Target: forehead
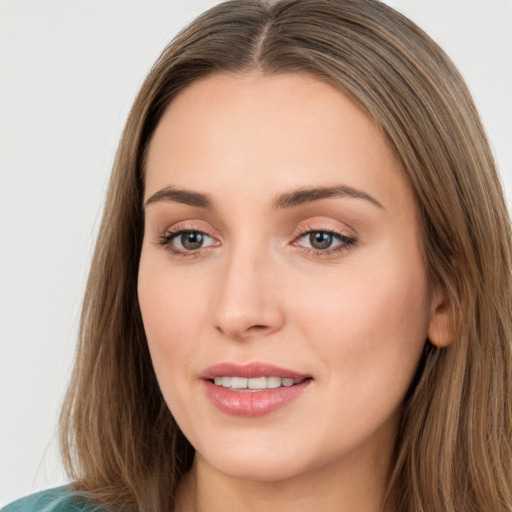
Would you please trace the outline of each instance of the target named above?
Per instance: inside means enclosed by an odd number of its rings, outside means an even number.
[[[194,83],[181,92],[169,105],[155,131],[149,147],[146,170],[146,198],[162,188],[172,185],[222,196],[227,187],[233,193],[239,193],[249,199],[261,193],[278,194],[294,188],[343,184],[364,190],[372,195],[393,197],[394,203],[412,200],[405,177],[382,131],[362,109],[333,86],[307,75],[297,74],[267,75],[254,72],[246,74],[215,74]]]

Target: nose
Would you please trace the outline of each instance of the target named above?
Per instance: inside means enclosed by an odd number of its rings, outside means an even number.
[[[228,257],[223,269],[219,274],[216,283],[217,290],[214,294],[212,316],[215,329],[231,339],[238,340],[266,336],[280,330],[284,323],[284,311],[280,302],[281,296],[277,283],[277,271],[276,266],[271,257],[248,251],[239,250]]]

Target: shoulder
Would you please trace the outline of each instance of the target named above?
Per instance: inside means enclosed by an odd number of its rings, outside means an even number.
[[[101,512],[101,508],[87,503],[76,494],[69,485],[64,486],[40,492],[20,499],[4,507],[0,512]]]

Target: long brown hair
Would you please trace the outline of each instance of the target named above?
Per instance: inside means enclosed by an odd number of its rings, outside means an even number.
[[[460,75],[442,50],[410,20],[375,0],[284,0],[270,3],[257,0],[233,0],[209,10],[183,31],[163,52],[146,79],[133,106],[118,149],[84,301],[76,365],[60,418],[63,459],[78,491],[103,504],[125,510],[172,510],[175,493],[193,458],[193,449],[180,431],[162,398],[152,367],[138,305],[136,285],[143,230],[144,159],[147,145],[166,107],[178,93],[194,81],[214,72],[239,73],[257,69],[264,73],[308,73],[335,86],[361,106],[382,129],[408,177],[420,211],[424,259],[432,289],[445,289],[453,311],[456,340],[446,348],[436,348],[427,341],[424,355],[404,407],[389,478],[387,496],[389,509],[443,512],[503,512],[512,510],[512,362],[511,345],[512,323],[511,234],[506,206],[488,142],[470,95]]]

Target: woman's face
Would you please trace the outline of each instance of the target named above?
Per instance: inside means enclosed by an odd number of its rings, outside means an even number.
[[[417,213],[411,190],[380,129],[356,106],[336,89],[309,76],[294,74],[267,76],[254,73],[245,75],[217,74],[190,85],[170,104],[155,132],[148,151],[145,199],[145,232],[139,272],[138,292],[146,334],[157,378],[170,410],[199,455],[199,464],[225,475],[260,480],[274,480],[327,470],[371,471],[387,462],[396,430],[400,408],[420,358],[430,324],[428,289],[421,251]]]

